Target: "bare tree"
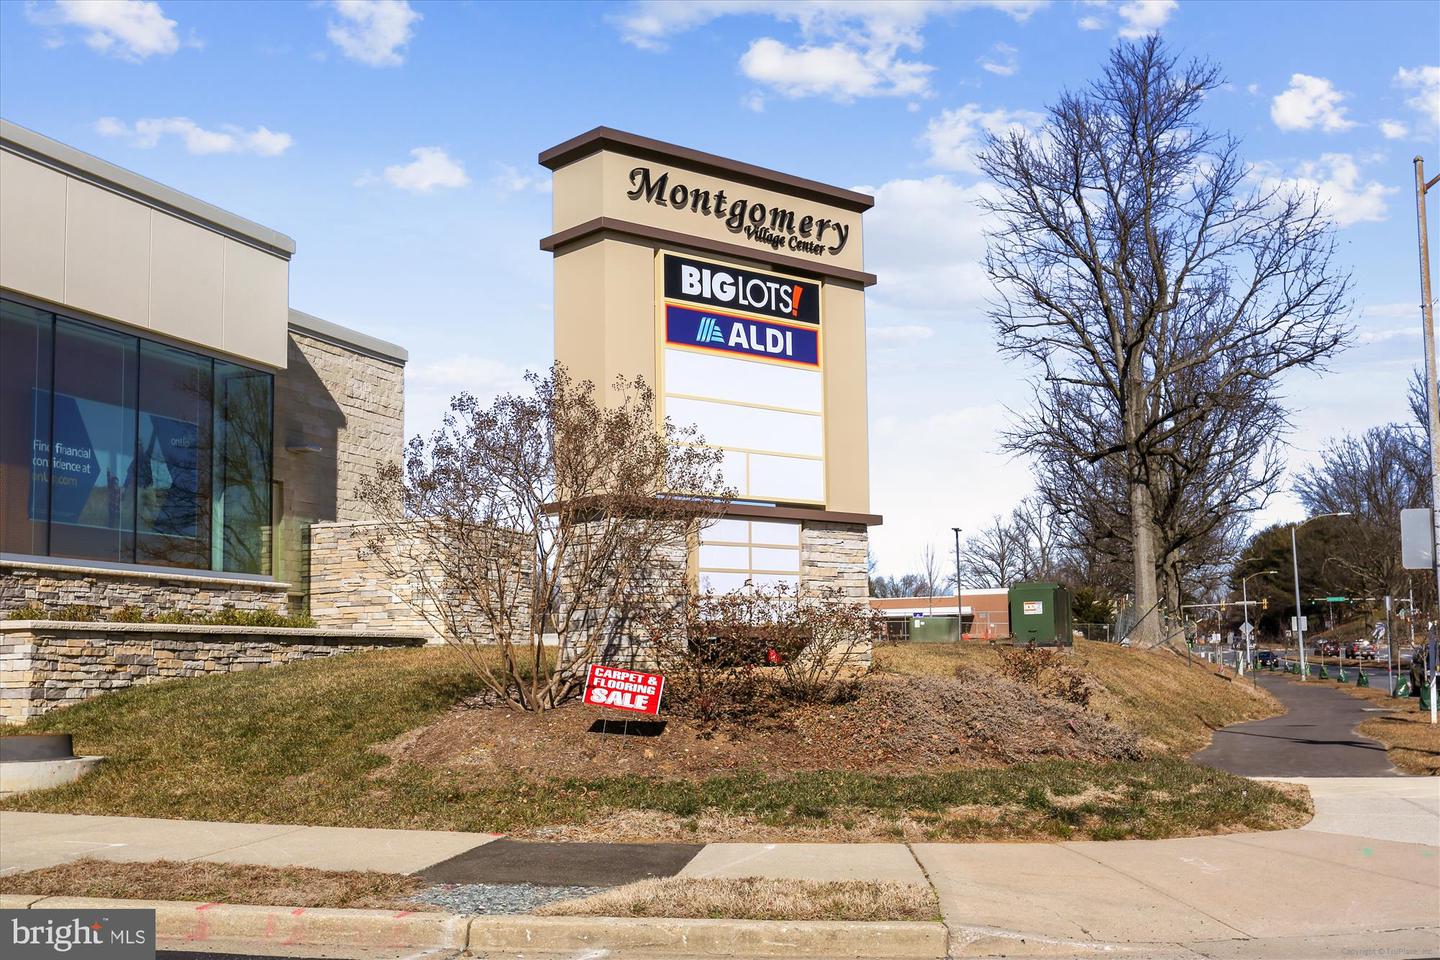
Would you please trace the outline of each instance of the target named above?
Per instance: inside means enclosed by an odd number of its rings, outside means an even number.
[[[659,604],[684,602],[686,547],[733,493],[720,479],[720,452],[704,445],[693,428],[678,428],[667,419],[657,431],[653,391],[640,379],[617,379],[610,398],[601,398],[591,382],[574,382],[558,362],[547,375],[527,374],[530,393],[503,395],[487,406],[465,393],[453,399],[443,426],[428,438],[416,437],[408,444],[403,465],[390,463],[362,483],[360,495],[380,519],[367,543],[367,556],[393,580],[415,585],[403,599],[456,648],[493,695],[516,708],[545,711],[576,695],[589,662],[621,655],[634,641],[633,623]]]
[[[1152,479],[1157,450],[1210,410],[1207,396],[1189,396],[1178,405],[1162,386],[1219,353],[1228,361],[1211,386],[1224,394],[1243,384],[1270,381],[1291,368],[1314,366],[1345,343],[1349,279],[1332,267],[1333,231],[1316,198],[1280,189],[1252,189],[1236,140],[1202,127],[1196,113],[1221,82],[1217,68],[1202,62],[1180,63],[1157,36],[1115,48],[1100,78],[1082,91],[1062,94],[1038,136],[1014,130],[990,139],[978,162],[999,188],[985,209],[993,218],[986,265],[999,297],[991,312],[1002,351],[1036,365],[1040,375],[1033,412],[1007,439],[1012,450],[1029,451],[1041,437],[1062,462],[1119,461],[1128,513],[1137,643],[1152,646],[1162,634]]]
[[[1014,525],[1004,517],[997,515],[976,534],[966,539],[962,547],[959,568],[965,579],[964,586],[975,588],[1004,588],[1021,578],[1024,551]]]
[[[1307,509],[1313,512],[1349,512],[1352,516],[1341,521],[1345,528],[1344,549],[1326,558],[1326,569],[1342,577],[1340,584],[1358,594],[1379,596],[1403,592],[1406,572],[1401,568],[1399,515],[1402,509],[1423,506],[1429,471],[1428,453],[1420,454],[1409,431],[1402,424],[1391,424],[1334,440],[1323,449],[1320,462],[1307,468],[1296,481],[1295,492]]]
[[[921,564],[921,573],[924,583],[925,596],[932,598],[936,597],[943,588],[944,584],[954,577],[947,578],[942,571],[942,560],[935,550],[933,544],[927,543],[922,551]],[[933,601],[930,607],[933,613]]]
[[[1027,497],[1012,512],[1010,525],[1019,551],[1019,576],[1022,580],[1037,581],[1052,581],[1056,579],[1059,563],[1061,530],[1056,512],[1052,506],[1041,497]]]
[[[880,598],[917,597],[927,595],[926,577],[917,573],[908,573],[899,577],[883,576],[871,578],[871,597]]]

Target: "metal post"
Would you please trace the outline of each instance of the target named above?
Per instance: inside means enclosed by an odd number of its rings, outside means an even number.
[[[1296,537],[1297,524],[1291,523],[1292,552],[1292,564],[1294,576],[1294,589],[1296,606],[1295,625],[1298,642],[1298,650],[1300,677],[1302,681],[1308,677],[1304,646],[1304,622],[1301,605],[1300,584],[1298,569],[1298,549]]]
[[[956,588],[957,608],[957,642],[963,641],[963,596],[961,582],[961,567],[960,536],[962,528],[952,527],[955,541]]]
[[[1246,667],[1252,671],[1252,684],[1254,684],[1253,663],[1251,657],[1251,630],[1248,612],[1248,578],[1242,577],[1242,607],[1244,620],[1245,660]]]
[[[1393,635],[1391,625],[1392,597],[1388,595],[1384,598],[1386,623],[1387,661],[1387,694],[1393,696],[1395,688],[1394,681],[1394,673],[1391,667],[1391,658],[1395,643],[1395,639]]]

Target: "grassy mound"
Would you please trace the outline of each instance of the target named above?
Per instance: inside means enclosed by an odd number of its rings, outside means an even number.
[[[1215,666],[1165,650],[1140,651],[1100,642],[1077,641],[1067,659],[1093,682],[1096,688],[1089,710],[1136,733],[1145,747],[1185,756],[1207,745],[1214,730],[1232,723],[1275,716],[1284,711],[1280,704],[1265,691],[1220,673]],[[950,676],[958,670],[991,674],[998,668],[1002,649],[988,644],[969,642],[945,644],[914,644],[876,649],[875,668],[905,676]]]
[[[1290,826],[1305,819],[1305,799],[1168,757],[1137,758],[1134,737],[1102,717],[1051,701],[1037,706],[1030,692],[994,678],[940,681],[883,677],[872,688],[873,703],[804,711],[784,733],[788,754],[767,754],[779,732],[729,733],[724,764],[684,757],[725,737],[692,735],[672,748],[641,738],[572,730],[551,737],[546,725],[569,723],[564,710],[539,718],[456,707],[473,697],[477,688],[447,649],[365,652],[251,672],[172,681],[113,693],[39,718],[20,732],[70,731],[78,751],[111,758],[75,785],[0,800],[3,809],[232,821],[465,830],[568,839],[732,839],[737,830],[751,839],[993,839],[1159,837]],[[427,756],[413,741],[427,730],[442,730],[457,716],[494,722],[487,748]],[[568,710],[584,724],[599,713],[577,706]],[[513,766],[506,757],[542,757],[529,766]],[[612,763],[622,752],[631,765]]]

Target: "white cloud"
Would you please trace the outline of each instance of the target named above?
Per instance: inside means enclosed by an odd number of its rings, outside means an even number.
[[[1010,76],[1015,74],[1018,70],[1017,48],[1003,42],[997,42],[992,49],[994,56],[983,56],[978,60],[983,70],[1001,76]]]
[[[1178,0],[1128,0],[1116,8],[1118,14],[1125,24],[1119,30],[1119,36],[1134,39],[1144,37],[1158,32],[1178,8]]]
[[[976,203],[995,189],[987,182],[966,186],[943,174],[921,179],[902,179],[887,182],[877,188],[857,188],[876,197],[876,206],[866,214],[866,266],[884,278],[872,291],[870,299],[886,310],[903,310],[909,315],[901,326],[917,324],[916,313],[950,317],[960,308],[974,310],[982,307],[991,287],[983,266],[986,245],[983,231],[986,220]]]
[[[1440,66],[1423,66],[1414,68],[1399,68],[1393,82],[1398,88],[1415,92],[1406,100],[1407,105],[1420,113],[1429,129],[1440,127]]]
[[[625,42],[644,50],[663,50],[672,36],[691,31],[722,17],[746,15],[765,16],[798,24],[805,35],[838,36],[855,30],[881,41],[887,40],[909,46],[923,24],[932,15],[983,8],[997,10],[1023,22],[1044,5],[1043,0],[906,0],[902,2],[875,2],[871,0],[694,0],[681,4],[670,0],[639,0],[611,19]]]
[[[872,327],[868,328],[867,335],[870,342],[886,345],[908,345],[919,341],[932,339],[935,332],[932,327],[919,324],[903,324],[899,325]]]
[[[548,193],[552,190],[551,178],[546,174],[524,174],[516,167],[506,164],[500,164],[490,182],[492,186],[502,193],[513,194],[531,192]]]
[[[1080,29],[1088,31],[1097,31],[1104,28],[1104,22],[1100,18],[1093,16],[1085,16],[1077,21],[1077,25]]]
[[[827,96],[843,103],[858,97],[925,95],[929,89],[928,75],[934,69],[930,65],[898,58],[894,49],[882,47],[861,48],[840,41],[824,46],[805,45],[792,47],[772,38],[766,37],[754,41],[740,60],[741,71],[747,78],[770,87],[786,97]]]
[[[80,33],[85,44],[93,50],[137,63],[153,55],[168,55],[178,51],[180,44],[175,21],[166,17],[160,5],[152,0],[56,0],[49,7],[27,4],[27,18],[37,25],[56,28],[57,34],[48,42],[52,47],[63,43],[63,31],[68,27]]]
[[[405,48],[413,37],[415,22],[423,18],[404,0],[330,0],[336,16],[327,23],[327,37],[349,58],[370,66],[398,66],[404,63]]]
[[[1339,132],[1354,126],[1354,122],[1345,117],[1346,109],[1342,102],[1347,96],[1336,89],[1328,79],[1296,73],[1291,76],[1290,85],[1285,91],[1273,98],[1271,106],[1271,118],[1279,129],[1288,131],[1313,129],[1317,127],[1326,132]]]
[[[411,149],[412,163],[387,166],[383,172],[383,179],[393,187],[413,192],[428,193],[437,188],[459,188],[467,185],[470,181],[462,165],[450,157],[441,147],[423,146]]]
[[[196,155],[247,153],[267,157],[280,156],[293,145],[293,138],[287,133],[272,131],[262,125],[248,131],[234,124],[222,124],[218,130],[205,129],[187,117],[146,118],[127,124],[115,117],[103,117],[96,121],[94,128],[101,136],[127,139],[133,147],[152,149],[165,137],[175,137],[182,141],[187,152]]]
[[[1385,119],[1380,121],[1378,126],[1384,137],[1388,139],[1401,139],[1407,136],[1409,132],[1408,127],[1403,122],[1389,119]]]
[[[741,99],[741,105],[752,112],[761,113],[765,111],[765,100],[763,94],[753,91]]]
[[[493,358],[466,353],[448,354],[438,359],[429,359],[421,354],[438,352],[417,344],[405,373],[405,417],[407,433],[428,435],[440,426],[454,396],[467,391],[483,403],[487,403],[504,393],[525,391],[524,370]]]
[[[688,3],[639,0],[611,19],[624,41],[643,50],[665,50],[670,38],[726,16],[763,16],[799,27],[799,42],[789,42],[765,35],[751,42],[739,62],[743,75],[788,97],[825,96],[844,103],[859,97],[890,96],[925,96],[930,93],[929,78],[935,67],[903,54],[923,49],[923,27],[931,17],[968,9],[985,8],[999,10],[1022,22],[1043,4],[1036,0],[913,0],[883,3],[860,0],[698,0]]]
[[[922,138],[929,149],[928,162],[935,167],[963,172],[980,173],[975,154],[983,146],[983,134],[1001,134],[1008,131],[1035,132],[1044,121],[1043,115],[1032,111],[997,109],[984,112],[977,104],[971,103],[958,108],[944,110],[930,121]]]
[[[1283,173],[1273,165],[1258,165],[1257,170],[1261,175],[1266,187],[1280,187],[1317,195],[1323,204],[1326,212],[1340,228],[1363,222],[1379,222],[1386,219],[1388,212],[1386,197],[1398,190],[1374,180],[1362,180],[1361,164],[1352,154],[1326,153],[1317,160],[1302,163],[1293,172]]]

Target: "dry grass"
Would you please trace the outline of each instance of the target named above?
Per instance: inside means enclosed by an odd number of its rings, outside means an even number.
[[[898,882],[785,880],[757,878],[673,878],[648,880],[608,890],[584,899],[552,904],[535,911],[542,915],[802,921],[813,920],[852,921],[939,921],[938,899],[928,886]]]
[[[355,908],[418,911],[435,911],[437,907],[409,900],[424,884],[414,876],[364,871],[332,871],[295,867],[277,867],[203,862],[117,862],[88,858],[54,866],[0,877],[0,894],[18,893],[57,896],[210,902],[315,908]]]
[[[1076,641],[1070,661],[1098,685],[1089,709],[1137,733],[1148,748],[1186,756],[1208,745],[1214,730],[1233,723],[1279,715],[1283,708],[1270,694],[1198,660],[1192,662],[1170,651],[1141,651],[1101,642]],[[960,667],[979,672],[994,672],[1000,663],[1000,648],[981,641],[945,644],[911,644],[875,649],[874,658],[877,668],[899,674],[950,676]]]
[[[1385,745],[1391,762],[1403,772],[1416,775],[1440,776],[1440,725],[1431,725],[1428,710],[1422,710],[1418,697],[1392,698],[1381,686],[1357,687],[1352,683],[1342,684],[1334,680],[1318,680],[1313,677],[1306,683],[1323,685],[1339,689],[1351,696],[1395,711],[1387,715],[1378,715],[1359,724],[1355,730],[1361,735],[1379,741]]]

